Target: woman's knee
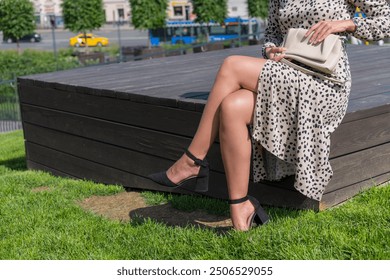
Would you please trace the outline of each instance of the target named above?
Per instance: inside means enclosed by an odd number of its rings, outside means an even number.
[[[240,97],[230,94],[222,100],[220,107],[220,111],[221,115],[234,115],[242,109],[240,107],[242,106]]]
[[[259,58],[250,57],[237,55],[233,55],[226,58],[225,59],[220,69],[219,75],[222,75],[230,81],[236,82],[240,87],[256,92],[258,87],[258,80],[263,67],[266,60]]]
[[[238,64],[240,60],[238,55],[233,55],[225,58],[221,66],[221,67],[220,71],[224,73],[233,73],[236,68],[237,68],[237,64]]]
[[[220,113],[221,119],[227,121],[238,120],[243,121],[249,123],[251,120],[253,113],[254,100],[253,93],[245,90],[241,90],[236,92],[229,95],[222,100],[220,107]]]

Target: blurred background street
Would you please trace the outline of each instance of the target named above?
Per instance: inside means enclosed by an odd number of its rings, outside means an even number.
[[[127,24],[120,26],[120,30],[121,42],[123,46],[130,46],[147,45],[148,37],[146,30],[135,30]],[[37,33],[41,34],[42,38],[42,41],[37,43],[25,43],[27,42],[20,43],[22,49],[27,49],[25,48],[40,50],[53,50],[53,42],[52,33],[51,29],[37,29]],[[94,30],[94,34],[98,36],[107,37],[111,44],[118,44],[118,27],[111,24],[107,24],[98,30]],[[78,33],[73,33],[67,30],[61,29],[57,28],[59,29],[55,29],[55,37],[57,48],[65,48],[69,47],[69,39]],[[14,43],[8,43],[1,41],[0,50],[15,49],[17,45]],[[2,32],[0,32],[0,38],[2,38]]]

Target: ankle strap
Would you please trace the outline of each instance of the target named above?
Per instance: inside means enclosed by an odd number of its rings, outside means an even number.
[[[190,150],[186,150],[185,153],[189,158],[193,160],[196,165],[199,166],[207,167],[209,165],[206,159],[202,160],[201,160],[197,158],[190,152],[188,151]]]
[[[239,199],[229,200],[228,201],[229,204],[238,204],[246,201],[250,198],[247,196],[244,197]]]

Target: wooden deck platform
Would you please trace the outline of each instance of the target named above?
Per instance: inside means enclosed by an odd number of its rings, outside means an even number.
[[[57,175],[91,179],[98,182],[122,185],[126,187],[166,191],[168,190],[146,179],[147,174],[168,168],[182,153],[189,143],[196,130],[208,94],[219,66],[225,57],[234,54],[260,56],[260,46],[253,46],[221,51],[84,68],[52,73],[22,77],[17,80],[20,98],[28,167],[33,169],[45,170]],[[353,196],[363,188],[390,180],[390,47],[348,46],[353,79],[353,86],[347,115],[331,139],[331,163],[335,173],[320,203],[303,196],[292,187],[293,178],[288,178],[280,182],[264,182],[250,185],[249,192],[264,204],[300,208],[324,209],[339,203]],[[209,196],[227,199],[226,183],[218,143],[215,143],[208,154],[212,169]]]

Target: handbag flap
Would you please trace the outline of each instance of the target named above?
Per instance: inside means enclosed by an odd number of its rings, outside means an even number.
[[[310,36],[305,38],[304,36],[308,30],[302,29],[297,29],[291,28],[288,32],[284,40],[283,46],[287,49],[285,54],[287,58],[289,57],[294,58],[299,57],[320,62],[324,62],[328,59],[332,52],[335,52],[334,48],[338,48],[339,43],[341,48],[341,43],[338,35],[331,34],[327,36],[325,40],[319,44],[314,45],[309,43]]]

